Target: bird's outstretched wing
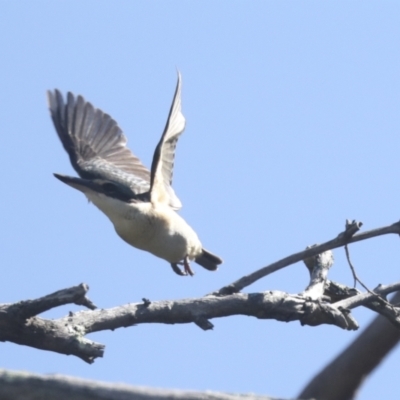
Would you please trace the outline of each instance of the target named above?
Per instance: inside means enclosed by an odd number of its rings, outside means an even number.
[[[181,203],[171,188],[176,144],[185,127],[185,119],[181,111],[181,77],[178,71],[178,80],[173,100],[165,128],[161,138],[155,150],[152,163],[151,172],[151,180],[150,197],[152,202],[159,202],[169,204],[172,208],[177,209],[181,208]]]
[[[80,176],[85,179],[106,179],[128,185],[135,195],[150,191],[150,172],[130,150],[126,147],[127,141],[122,131],[117,124],[110,116],[95,108],[81,96],[76,97],[69,91],[66,104],[59,90],[48,91],[48,103],[53,122],[59,137],[70,158],[71,164]]]

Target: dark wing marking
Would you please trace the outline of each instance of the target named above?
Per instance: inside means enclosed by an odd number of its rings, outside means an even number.
[[[181,204],[170,185],[172,181],[174,161],[176,144],[185,127],[185,119],[181,111],[181,77],[178,71],[178,80],[173,100],[165,128],[161,138],[155,150],[152,163],[151,172],[151,183],[150,196],[152,201],[161,202],[169,204],[172,208],[177,209],[181,207]]]
[[[124,185],[128,185],[134,194],[141,194],[150,191],[150,174],[148,170],[132,152],[126,147],[127,141],[122,131],[117,124],[110,116],[95,108],[81,96],[75,97],[72,93],[68,93],[66,105],[60,92],[56,89],[54,92],[48,91],[48,103],[53,122],[59,137],[70,158],[71,164],[80,176],[85,179],[107,179]]]

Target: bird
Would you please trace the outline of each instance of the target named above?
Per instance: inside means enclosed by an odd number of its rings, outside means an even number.
[[[47,92],[48,106],[55,129],[72,165],[80,177],[73,177],[55,173],[54,176],[64,183],[81,192],[101,211],[107,216],[114,226],[116,233],[131,246],[148,252],[168,262],[176,274],[183,276],[194,276],[189,261],[193,261],[210,271],[215,271],[222,262],[221,258],[204,249],[195,231],[177,212],[182,205],[171,185],[172,181],[176,144],[185,127],[186,122],[181,110],[181,76],[179,72],[176,87],[164,130],[154,152],[150,172],[127,147],[127,139],[115,120],[111,117],[85,100],[81,95],[76,96],[69,91],[66,96],[66,101],[58,88]]]

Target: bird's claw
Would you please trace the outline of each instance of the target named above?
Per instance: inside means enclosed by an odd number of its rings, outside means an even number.
[[[188,275],[193,276],[194,274],[195,273],[191,270],[190,266],[190,262],[188,257],[186,256],[184,259],[183,263],[185,272],[187,276]]]
[[[186,276],[187,274],[187,273],[181,270],[178,266],[178,264],[182,264],[180,263],[171,263],[171,266],[174,272],[178,275],[182,276]]]
[[[182,276],[186,276],[188,275],[193,276],[194,274],[193,270],[190,267],[190,265],[189,258],[186,256],[183,261],[184,262],[172,263],[171,262],[171,266],[174,272],[179,275]],[[184,269],[183,271],[177,266],[179,265],[183,265]]]

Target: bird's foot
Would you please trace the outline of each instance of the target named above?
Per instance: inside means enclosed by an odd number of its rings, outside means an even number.
[[[183,263],[184,267],[184,269],[185,273],[191,276],[195,275],[194,274],[194,273],[190,267],[190,262],[188,257],[187,255],[184,259]]]
[[[190,262],[188,256],[186,256],[183,261],[184,262],[172,263],[171,262],[171,266],[174,272],[179,275],[181,276],[185,276],[189,275],[193,277],[194,273],[190,266]],[[179,265],[183,265],[184,269],[184,271],[183,271],[177,266]]]
[[[182,264],[180,263],[171,263],[171,266],[174,272],[179,275],[182,276],[186,276],[187,274],[187,273],[181,270],[178,266],[178,264]]]

